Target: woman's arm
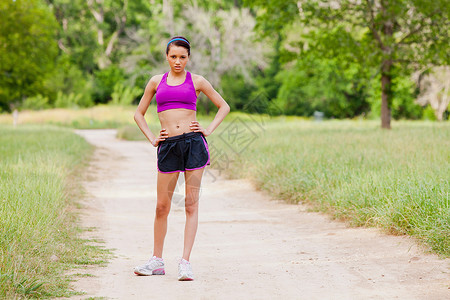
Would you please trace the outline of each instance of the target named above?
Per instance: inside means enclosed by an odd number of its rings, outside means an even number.
[[[140,129],[146,137],[152,144],[152,145],[156,147],[159,141],[164,139],[155,136],[151,131],[144,117],[145,114],[156,91],[156,88],[158,83],[157,79],[158,75],[154,75],[149,81],[145,89],[144,94],[141,99],[134,115],[134,119]],[[160,134],[166,130],[162,129]]]
[[[197,75],[199,76],[198,85],[198,89],[202,92],[218,107],[218,111],[214,119],[208,127],[204,130],[203,134],[206,136],[210,135],[220,124],[228,113],[230,112],[230,107],[222,97],[213,87],[208,80],[206,80],[203,76]],[[191,127],[195,128],[196,127],[200,127],[197,121],[197,124],[191,124]]]

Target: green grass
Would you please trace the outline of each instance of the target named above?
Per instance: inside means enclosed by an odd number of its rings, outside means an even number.
[[[213,167],[230,178],[248,178],[260,189],[267,191],[275,198],[280,198],[292,203],[301,202],[311,204],[314,210],[323,211],[354,226],[371,226],[383,228],[392,234],[408,234],[417,238],[437,253],[447,257],[450,253],[450,207],[449,203],[450,181],[450,123],[406,121],[393,121],[391,130],[382,130],[378,121],[366,121],[358,120],[314,122],[282,117],[275,118],[230,114],[215,132],[207,138],[210,146]],[[126,135],[139,139],[139,129],[129,127]]]
[[[380,130],[378,122],[334,121],[320,123],[306,122],[283,122],[275,121],[266,123],[262,128],[250,123],[250,127],[258,136],[241,154],[232,156],[234,160],[230,169],[225,170],[228,176],[250,178],[258,187],[290,202],[305,202],[313,204],[316,209],[327,212],[336,218],[346,220],[354,226],[374,226],[383,228],[393,234],[409,234],[422,240],[438,253],[448,256],[450,252],[450,209],[449,202],[450,182],[450,123],[404,122],[394,122],[392,131]],[[228,149],[218,135],[211,139],[218,149]],[[250,136],[249,130],[243,136]]]
[[[70,276],[65,276],[63,272],[85,264],[103,264],[107,251],[97,246],[87,245],[90,241],[77,238],[82,230],[76,226],[76,216],[74,212],[75,200],[81,196],[80,172],[92,152],[92,147],[80,137],[68,130],[49,126],[20,126],[16,128],[4,125],[0,127],[0,231],[0,298],[42,298],[68,296],[77,293],[70,290]]]

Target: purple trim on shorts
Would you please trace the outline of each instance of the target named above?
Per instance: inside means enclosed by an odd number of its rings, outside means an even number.
[[[191,171],[199,169],[206,167],[206,163],[205,165],[197,168],[191,169],[186,169],[188,168],[184,169],[187,171]]]

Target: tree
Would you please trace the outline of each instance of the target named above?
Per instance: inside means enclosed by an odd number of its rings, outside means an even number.
[[[60,26],[57,39],[58,46],[61,52],[70,57],[70,62],[76,65],[82,72],[91,73],[97,68],[97,54],[102,52],[97,42],[97,33],[95,29],[95,20],[87,5],[86,0],[46,0]]]
[[[57,23],[49,9],[38,0],[0,0],[0,7],[0,110],[9,110],[14,106],[19,105],[26,97],[38,94],[44,90],[43,84],[46,73],[50,71],[54,68],[54,64],[57,53],[56,35],[57,31]]]
[[[245,1],[256,8],[258,28],[266,34],[280,30],[286,25],[298,20],[310,29],[306,37],[313,37],[316,30],[329,30],[330,43],[336,41],[332,35],[337,27],[355,35],[355,44],[343,44],[342,48],[336,49],[334,44],[316,45],[313,39],[309,39],[310,47],[323,50],[324,55],[336,54],[336,51],[345,54],[348,60],[353,56],[357,60],[363,59],[366,66],[375,65],[381,74],[381,128],[390,128],[391,114],[393,67],[401,68],[405,72],[411,72],[426,64],[439,65],[443,64],[448,65],[450,61],[448,50],[449,39],[448,28],[450,16],[450,7],[445,0],[343,0],[336,1],[313,0],[271,0],[267,1],[259,0],[255,1]],[[359,56],[361,52],[366,53],[363,57]],[[320,42],[327,43],[327,39]]]
[[[101,51],[98,56],[98,65],[100,69],[106,68],[111,62],[110,57],[113,51],[114,47],[123,31],[124,31],[127,20],[127,16],[128,0],[87,0],[87,4],[89,9],[96,21],[95,26],[97,33],[97,41],[100,47]],[[110,14],[109,23],[105,18],[109,13]]]
[[[210,81],[213,86],[219,87],[223,75],[231,71],[236,71],[242,74],[247,82],[253,79],[248,69],[256,65],[263,67],[266,63],[263,51],[269,49],[266,45],[254,41],[254,34],[253,29],[255,21],[248,8],[239,9],[229,1],[227,5],[229,9],[225,10],[221,9],[212,12],[205,3],[194,1],[191,5],[185,1],[174,1],[166,0],[162,3],[152,5],[150,13],[153,17],[149,25],[126,31],[130,51],[123,60],[122,64],[127,72],[137,74],[147,72],[150,66],[154,74],[166,71],[167,67],[165,60],[165,51],[168,38],[175,35],[185,36],[191,42],[192,50],[189,66],[190,71],[201,74]],[[203,106],[206,113],[210,111],[211,103],[204,98],[198,98]],[[148,69],[140,71],[142,64]],[[211,2],[210,5],[214,6],[218,3]]]
[[[210,81],[213,86],[219,86],[220,82],[222,76],[231,70],[235,70],[242,74],[245,81],[250,83],[253,81],[249,70],[254,66],[265,66],[266,64],[264,52],[268,52],[268,48],[262,43],[254,41],[254,36],[253,29],[255,21],[246,8],[240,9],[233,7],[228,10],[219,10],[214,13],[205,10],[194,5],[195,6],[186,6],[183,14],[187,24],[179,24],[192,27],[191,40],[198,54],[192,55],[190,64],[193,71],[203,74]],[[208,114],[209,101],[202,101]]]

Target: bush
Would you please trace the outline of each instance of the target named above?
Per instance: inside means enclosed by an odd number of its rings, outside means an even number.
[[[435,113],[435,112],[432,107],[428,104],[429,105],[426,105],[423,111],[422,119],[423,118],[425,120],[429,120],[436,121],[437,119]]]
[[[221,94],[230,106],[232,111],[237,110],[242,110],[246,104],[251,100],[252,91],[254,91],[256,87],[245,82],[244,77],[239,73],[234,71],[230,71],[221,77]]]
[[[93,104],[90,98],[82,97],[85,95],[81,94],[77,94],[73,93],[67,94],[63,94],[60,90],[57,94],[57,96],[56,100],[54,104],[54,107],[59,108],[70,108],[87,107],[92,105]]]
[[[107,103],[111,98],[114,91],[114,88],[117,82],[122,82],[125,78],[123,70],[118,67],[114,65],[108,66],[108,68],[94,72],[94,77],[93,96],[95,104],[102,103]]]
[[[45,97],[39,94],[33,97],[29,97],[24,101],[20,107],[22,108],[20,109],[38,110],[50,108],[49,100],[48,97]]]
[[[344,118],[353,117],[369,111],[369,104],[367,101],[366,88],[363,82],[360,66],[353,64],[342,65],[342,62],[331,59],[319,59],[312,57],[305,57],[298,60],[296,65],[289,69],[284,70],[278,73],[275,79],[281,82],[281,86],[274,104],[287,114],[291,115],[310,116],[316,111],[324,112],[326,117]]]
[[[92,79],[86,76],[77,66],[72,64],[69,57],[63,54],[58,60],[58,65],[54,72],[48,75],[45,81],[45,86],[48,92],[47,97],[48,95],[50,105],[56,107],[88,107],[93,105],[91,93],[92,93]],[[63,99],[60,97],[68,97],[72,99]],[[76,101],[72,103],[68,101]]]
[[[136,98],[138,96],[142,93],[141,89],[136,87],[124,86],[124,84],[119,82],[114,85],[114,90],[112,94],[112,100],[109,104],[120,105],[131,105]]]

